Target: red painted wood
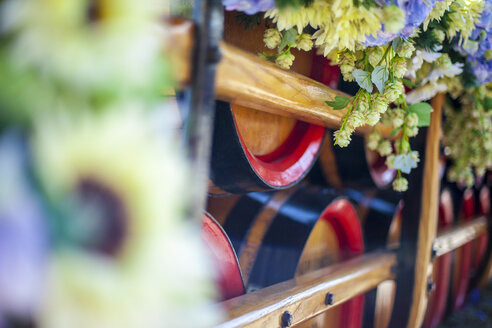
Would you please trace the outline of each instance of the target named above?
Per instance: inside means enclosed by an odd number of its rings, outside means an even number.
[[[473,242],[472,248],[473,252],[472,261],[472,269],[477,270],[484,257],[486,251],[488,240],[488,234],[485,234]],[[490,213],[490,192],[488,186],[483,186],[480,190],[478,194],[478,202],[477,215],[484,215],[488,216]]]
[[[218,285],[221,295],[221,300],[226,300],[244,294],[245,290],[237,258],[229,239],[220,225],[208,214],[204,214],[202,224],[202,237],[210,252],[214,266],[217,271],[216,281]]]
[[[247,148],[242,137],[237,129],[239,137],[247,158],[254,171],[265,181],[269,184],[276,187],[283,187],[291,185],[303,177],[308,171],[315,160],[322,143],[325,131],[324,127],[310,124],[298,121],[287,139],[275,150],[268,154],[260,156],[253,155]],[[311,76],[312,78],[333,88],[337,87],[340,73],[337,66],[331,66],[325,57],[314,55]]]
[[[444,315],[446,307],[449,291],[449,286],[451,271],[451,254],[449,253],[437,258],[434,262],[433,269],[435,273],[435,287],[432,302],[429,303],[423,327],[426,328],[434,328],[440,323]],[[439,208],[438,229],[441,229],[449,227],[453,224],[453,205],[449,191],[445,190],[441,193]]]
[[[344,199],[341,199],[334,202],[323,211],[321,218],[328,221],[334,229],[338,239],[340,250],[340,260],[346,260],[364,252],[364,246],[362,229],[356,212],[350,202]],[[340,318],[340,327],[347,328],[359,328],[362,324],[362,317],[364,302],[364,295],[360,295],[341,305]]]
[[[471,242],[470,242],[456,250],[455,255],[459,254],[461,261],[457,276],[453,278],[453,289],[452,308],[455,310],[462,308],[465,302],[469,279],[471,259]],[[473,190],[467,189],[464,194],[461,214],[464,221],[470,221],[474,215],[474,199]]]

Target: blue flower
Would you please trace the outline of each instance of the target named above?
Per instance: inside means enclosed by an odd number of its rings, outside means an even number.
[[[249,15],[251,15],[271,9],[273,9],[275,5],[275,0],[222,0],[223,5],[225,6],[226,10],[230,11],[234,10],[243,12]]]
[[[29,181],[27,169],[24,143],[17,133],[8,133],[0,139],[0,273],[0,316],[30,318],[36,309],[41,293],[43,275],[48,243],[46,228],[41,204]]]
[[[481,59],[474,59],[470,60],[470,65],[471,63],[472,70],[479,84],[483,84],[492,81],[492,60],[488,60],[488,61],[483,58],[479,58]]]
[[[364,43],[365,46],[380,46],[388,43],[398,36],[406,39],[413,35],[415,31],[425,20],[434,6],[435,6],[436,0],[399,0],[396,4],[405,14],[406,21],[402,30],[397,33],[390,33],[384,30],[384,22],[383,25],[382,30],[376,37],[369,35]],[[386,5],[393,5],[393,0],[385,0]]]

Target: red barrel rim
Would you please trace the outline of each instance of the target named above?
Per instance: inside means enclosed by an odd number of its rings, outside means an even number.
[[[239,130],[236,125],[236,130],[245,154],[249,163],[259,177],[268,184],[274,187],[286,187],[294,184],[306,174],[314,163],[322,144],[325,133],[325,128],[320,126],[299,121],[297,121],[293,129],[285,141],[275,150],[271,153],[259,156],[252,154],[246,146]],[[339,71],[337,66],[331,66],[326,58],[314,54],[312,70],[310,76],[314,79],[333,88],[337,88],[339,77]]]
[[[449,286],[451,270],[451,254],[449,253],[441,256],[435,260],[433,267],[436,273],[435,287],[432,302],[428,305],[426,318],[423,326],[426,328],[434,328],[439,324],[443,317],[445,312],[447,299],[449,292]],[[453,222],[453,206],[450,192],[446,189],[441,194],[440,198],[438,222],[438,226],[440,229],[452,226]]]
[[[286,187],[295,183],[307,173],[315,160],[322,143],[325,131],[323,127],[301,122],[297,122],[289,136],[276,150],[271,153],[261,156],[257,156],[251,153],[246,146],[237,126],[236,129],[245,154],[249,163],[257,175],[268,184],[275,187]]]
[[[382,188],[388,186],[394,179],[396,175],[396,170],[388,168],[386,164],[386,157],[383,157],[376,152],[372,151],[365,147],[367,152],[371,151],[377,157],[375,161],[369,165],[369,171],[374,183],[378,188]],[[366,160],[368,160],[367,155],[366,156]]]
[[[228,237],[225,232],[216,220],[209,214],[206,213],[202,217],[202,237],[210,252],[213,263],[217,271],[216,278],[216,282],[221,295],[221,300],[226,300],[238,296],[243,295],[245,292],[242,276],[236,254]]]
[[[488,241],[488,234],[484,234],[475,240],[473,248],[474,252],[473,256],[472,267],[473,270],[477,270],[485,255],[486,250]],[[488,186],[483,186],[478,193],[478,199],[477,206],[478,204],[477,213],[479,215],[484,215],[488,216],[490,212],[490,192]]]
[[[471,242],[459,248],[456,252],[461,252],[461,263],[458,269],[458,276],[454,278],[453,285],[453,289],[452,308],[455,310],[462,308],[465,302],[468,286],[470,269],[471,267]],[[475,205],[474,202],[474,195],[472,189],[468,189],[464,191],[461,213],[461,218],[465,221],[469,221],[473,218]]]
[[[331,204],[321,213],[321,218],[328,221],[335,231],[339,243],[340,249],[347,249],[347,251],[340,253],[340,260],[346,260],[354,256],[364,253],[364,245],[362,229],[356,211],[351,203],[345,199],[338,199]],[[357,328],[362,326],[362,317],[364,302],[364,295],[360,295],[352,299],[341,305],[340,318],[340,327]]]

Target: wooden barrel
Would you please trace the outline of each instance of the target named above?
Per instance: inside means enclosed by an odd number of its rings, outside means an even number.
[[[363,252],[364,246],[361,227],[354,208],[348,200],[331,191],[303,185],[298,187],[274,193],[261,192],[251,193],[240,197],[210,198],[208,208],[221,222],[239,256],[239,261],[248,291],[254,291],[328,265],[348,259]],[[341,305],[328,310],[321,315],[303,324],[303,327],[360,327],[362,320],[363,294]]]
[[[365,136],[352,135],[352,140],[349,146],[345,148],[341,148],[333,145],[333,137],[329,132],[324,140],[322,149],[319,156],[319,159],[313,168],[311,176],[315,183],[322,182],[339,189],[345,187],[349,187],[361,189],[374,188],[374,187],[383,189],[389,186],[393,180],[396,174],[395,170],[389,169],[385,163],[386,157],[382,157],[378,153],[367,148]]]
[[[391,190],[383,190],[371,189],[363,192],[350,189],[345,190],[348,197],[356,204],[358,213],[363,225],[366,252],[382,249],[394,249],[399,246],[401,227],[401,213],[403,206],[400,194]],[[382,283],[375,289],[365,294],[364,318],[364,328],[384,328],[388,327],[393,308],[396,285],[394,281],[389,280]]]
[[[205,213],[202,219],[202,238],[209,251],[214,267],[217,271],[216,278],[216,282],[220,292],[221,301],[225,300],[244,294],[245,292],[243,281],[236,254],[229,239],[223,229],[213,217],[209,214]]]
[[[325,128],[289,118],[251,109],[237,104],[218,101],[215,118],[211,164],[209,192],[213,194],[236,193],[273,189],[285,189],[295,184],[307,174],[318,155],[325,132]],[[268,51],[263,42],[263,35],[269,23],[264,20],[257,26],[255,22],[248,30],[237,21],[238,12],[226,12],[224,38],[228,43],[253,53]],[[339,79],[338,71],[333,75],[327,60],[320,56],[316,56],[314,51],[306,52],[293,49],[292,52],[296,58],[291,70],[313,78],[327,84]],[[280,88],[283,81],[279,81]]]
[[[452,253],[451,293],[449,300],[448,308],[449,312],[462,308],[466,299],[470,272],[471,256],[471,242],[462,246]],[[455,221],[455,224],[465,221],[470,221],[473,217],[475,212],[474,210],[475,204],[473,191],[467,188],[464,192],[458,189],[455,185],[451,185],[450,189],[453,200],[453,209]]]
[[[447,253],[433,260],[432,282],[429,283],[434,283],[434,288],[429,294],[428,299],[428,303],[423,325],[424,328],[434,328],[440,323],[445,313],[449,291],[449,286],[451,270],[451,254]],[[448,189],[443,189],[440,195],[440,200],[437,226],[438,224],[438,230],[450,227],[453,223],[453,204],[450,192]]]
[[[476,276],[484,258],[486,252],[489,235],[485,234],[472,242],[471,261],[471,277]],[[477,216],[481,215],[490,216],[490,192],[488,186],[483,186],[474,190],[475,194],[475,207]]]

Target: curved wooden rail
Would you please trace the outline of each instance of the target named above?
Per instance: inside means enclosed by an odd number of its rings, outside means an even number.
[[[328,100],[333,100],[336,95],[345,96],[342,92],[332,89],[323,84],[297,73],[283,69],[272,63],[264,60],[258,56],[247,52],[222,42],[220,45],[221,57],[218,65],[215,85],[217,99],[237,104],[249,108],[288,117],[334,129],[339,129],[347,109],[334,110],[324,103]],[[193,26],[191,22],[174,18],[170,23],[169,53],[172,57],[175,76],[179,87],[183,87],[189,83],[191,73],[190,64],[190,56],[193,43]],[[392,128],[378,124],[377,129],[388,136]],[[370,133],[374,127],[364,126],[358,129],[359,133],[366,134]]]
[[[454,227],[440,231],[439,232],[433,244],[433,254],[437,257],[450,252],[477,238],[487,232],[488,227],[487,218],[484,216],[479,216],[471,221],[465,222]]]
[[[250,326],[275,327],[282,326],[282,316],[288,321],[289,325],[283,325],[285,327],[298,324],[311,318],[334,306],[341,304],[356,296],[374,288],[384,281],[394,279],[394,267],[396,263],[396,257],[394,253],[385,251],[379,251],[351,259],[345,262],[314,271],[304,275],[221,303],[229,315],[228,320],[219,325],[220,328],[244,327]]]

